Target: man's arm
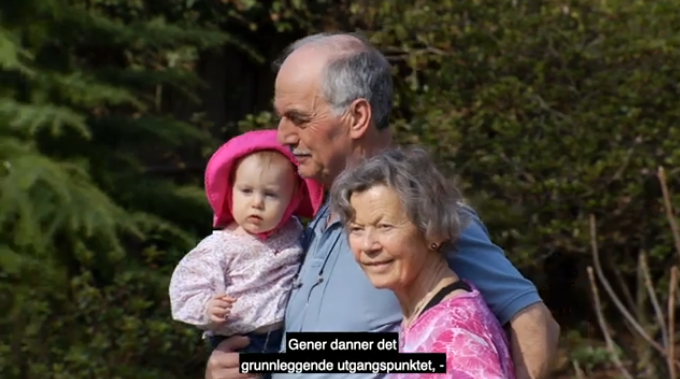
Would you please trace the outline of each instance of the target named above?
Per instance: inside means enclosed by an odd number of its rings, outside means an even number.
[[[557,353],[560,330],[559,326],[543,302],[539,302],[529,306],[517,314],[510,322],[510,334],[513,359],[517,379],[547,378],[550,372],[552,362]]]
[[[550,312],[543,303],[534,285],[519,272],[506,257],[502,249],[492,243],[485,227],[474,211],[469,210],[470,222],[459,238],[456,251],[450,255],[449,264],[460,276],[471,281],[480,291],[485,300],[502,325],[511,325],[512,356],[516,366],[516,379],[540,379],[546,375],[557,349],[557,343],[559,336],[559,329]]]

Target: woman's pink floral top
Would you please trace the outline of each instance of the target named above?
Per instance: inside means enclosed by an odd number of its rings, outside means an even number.
[[[499,322],[488,307],[477,289],[471,286],[473,291],[445,300],[423,313],[410,327],[402,328],[400,335],[400,350],[405,353],[426,352],[447,353],[447,374],[392,374],[388,379],[442,379],[446,378],[459,379],[515,379],[514,366],[510,355],[507,337]]]

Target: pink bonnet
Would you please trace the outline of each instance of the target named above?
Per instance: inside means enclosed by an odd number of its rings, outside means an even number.
[[[213,227],[227,226],[233,219],[231,212],[232,180],[235,163],[241,158],[258,151],[273,150],[277,151],[286,157],[297,167],[298,163],[288,148],[278,142],[276,130],[267,129],[248,132],[233,138],[220,147],[213,155],[208,163],[205,174],[205,189],[208,200],[214,212]],[[314,180],[301,178],[301,185],[298,194],[294,197],[285,213],[281,224],[275,230],[282,226],[292,215],[304,218],[313,218],[317,213],[323,202],[324,191],[323,186]]]

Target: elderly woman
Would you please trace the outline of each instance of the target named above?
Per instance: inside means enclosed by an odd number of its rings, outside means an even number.
[[[463,226],[466,213],[459,192],[448,183],[436,168],[434,163],[422,148],[389,150],[367,160],[352,169],[347,170],[337,179],[331,191],[333,209],[348,230],[349,242],[356,260],[375,287],[393,291],[400,302],[404,317],[401,328],[400,347],[401,352],[439,352],[447,354],[447,375],[426,374],[419,377],[467,379],[514,378],[514,370],[505,333],[479,293],[472,284],[462,279],[448,266],[445,255],[454,253],[452,248]]]

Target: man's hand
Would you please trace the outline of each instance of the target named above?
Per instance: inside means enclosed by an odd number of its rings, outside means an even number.
[[[247,378],[251,379],[255,376],[252,374],[243,374],[239,373],[239,354],[234,351],[244,348],[248,346],[250,342],[247,337],[237,336],[233,336],[223,341],[212,353],[208,361],[204,379],[230,379]]]
[[[557,351],[560,328],[545,305],[541,302],[530,306],[521,311],[510,321],[511,331],[512,354],[515,367],[516,379],[540,379],[547,378]]]
[[[237,300],[225,295],[217,295],[210,300],[209,300],[207,304],[206,311],[208,315],[211,322],[215,324],[220,324],[225,322],[227,318],[230,314],[233,303]]]

